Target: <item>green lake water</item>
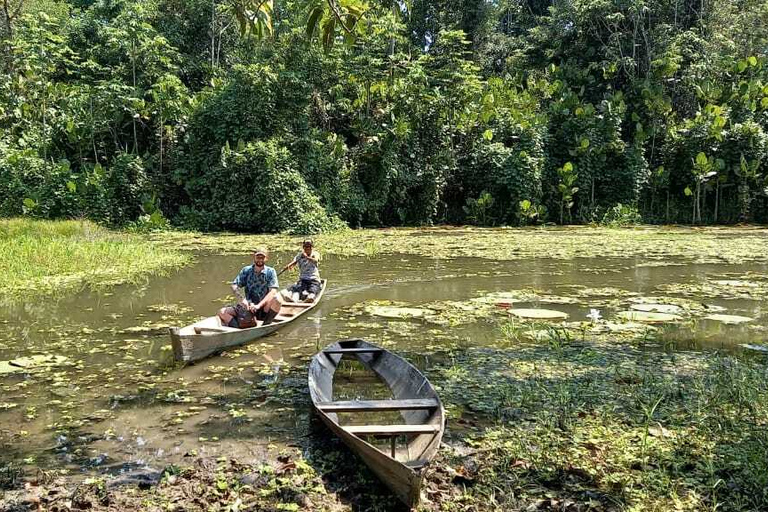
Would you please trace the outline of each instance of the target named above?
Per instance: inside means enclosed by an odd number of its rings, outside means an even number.
[[[160,467],[181,463],[189,456],[234,456],[245,461],[256,461],[277,453],[285,445],[300,445],[310,423],[305,370],[307,361],[320,347],[345,337],[363,337],[399,351],[428,373],[433,361],[445,360],[452,349],[517,343],[505,338],[503,326],[510,324],[508,307],[555,309],[589,328],[588,312],[596,308],[604,320],[613,321],[617,311],[626,310],[632,302],[654,302],[653,298],[675,299],[697,312],[674,326],[651,331],[646,350],[750,351],[743,346],[765,344],[768,321],[762,295],[768,286],[768,265],[694,264],[672,261],[608,258],[597,259],[496,261],[466,258],[434,260],[408,256],[378,256],[370,258],[325,258],[321,271],[330,283],[321,304],[311,314],[248,346],[184,367],[174,364],[166,327],[185,324],[211,314],[228,301],[228,284],[249,257],[198,254],[195,263],[169,277],[152,279],[140,286],[121,286],[99,292],[84,292],[51,304],[35,300],[0,307],[0,362],[36,355],[64,356],[60,360],[27,370],[0,373],[0,465],[11,463],[31,468],[66,469],[75,473],[118,473],[130,468]],[[445,312],[440,323],[420,318],[395,318],[370,314],[371,301],[389,301],[398,308],[426,308]],[[501,293],[526,291],[514,300],[493,299],[478,319],[473,300]],[[749,317],[754,320],[735,326],[704,318],[709,311]],[[275,253],[269,263],[281,268],[292,255]],[[284,274],[280,282],[285,287],[296,275]],[[541,329],[517,322],[517,330]]]

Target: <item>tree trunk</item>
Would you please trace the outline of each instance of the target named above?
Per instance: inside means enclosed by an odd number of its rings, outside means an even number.
[[[93,98],[91,95],[90,100],[90,109],[91,125],[92,143],[94,154],[94,164],[98,163],[98,154],[95,142],[95,119],[93,111]]]
[[[720,197],[720,182],[718,179],[717,183],[716,194],[715,204],[714,215],[714,223],[717,224],[718,220],[719,199]]]
[[[742,177],[741,182],[738,188],[738,192],[740,207],[740,211],[739,220],[741,223],[745,223],[749,221],[750,197],[750,190],[748,182],[746,177]]]
[[[162,176],[163,170],[163,142],[164,120],[161,115],[160,121],[159,144],[159,166],[160,176]]]
[[[6,27],[9,42],[13,37],[13,23],[16,18],[21,13],[24,2],[24,0],[19,0],[19,3],[14,10],[11,6],[9,0],[3,0],[3,15]]]
[[[696,211],[697,205],[698,191],[698,187],[692,198],[692,224],[696,224]]]
[[[665,223],[669,225],[669,217],[670,201],[670,197],[669,190],[667,187],[666,194],[666,198],[665,219]]]
[[[135,41],[132,41],[131,46],[132,75],[133,92],[136,93],[136,64],[135,45]],[[137,149],[138,143],[137,138],[136,115],[135,111],[132,115],[132,121],[134,144],[134,153],[137,153]]]
[[[216,34],[215,17],[215,0],[212,0],[211,3],[211,68],[215,67],[215,52],[216,48],[215,41]]]

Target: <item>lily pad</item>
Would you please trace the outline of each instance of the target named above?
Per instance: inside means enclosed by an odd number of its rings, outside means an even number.
[[[735,315],[716,314],[712,314],[704,317],[704,319],[710,320],[717,321],[727,324],[739,324],[752,321],[754,319],[750,317]]]
[[[372,315],[388,318],[421,318],[433,312],[430,310],[419,308],[392,306],[380,306],[378,305],[367,308],[367,312]]]
[[[726,286],[746,288],[757,288],[759,285],[753,282],[740,280],[715,280],[714,283],[722,286]]]
[[[644,312],[651,312],[673,314],[681,313],[684,310],[679,306],[671,304],[634,304],[629,307],[633,310]]]
[[[13,373],[21,370],[21,368],[19,367],[15,367],[9,364],[9,361],[0,361],[0,375],[9,373]]]
[[[509,313],[519,318],[526,319],[551,320],[563,320],[569,318],[566,313],[558,311],[545,309],[529,309],[521,308],[519,309],[513,309],[509,310]]]
[[[618,317],[622,319],[634,322],[657,323],[675,322],[682,319],[680,316],[668,313],[637,311],[622,311],[617,314]]]
[[[8,373],[12,373],[41,366],[48,366],[60,364],[68,360],[66,357],[58,355],[34,355],[27,357],[23,357],[7,361],[0,361],[0,374]]]

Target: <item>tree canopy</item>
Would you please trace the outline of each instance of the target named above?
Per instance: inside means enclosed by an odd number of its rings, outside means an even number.
[[[170,223],[194,228],[308,232],[353,226],[471,223],[484,225],[588,222],[721,223],[768,222],[768,0],[732,0],[714,3],[675,0],[465,1],[293,0],[7,0],[0,11],[0,216],[87,217],[110,225],[148,227]]]

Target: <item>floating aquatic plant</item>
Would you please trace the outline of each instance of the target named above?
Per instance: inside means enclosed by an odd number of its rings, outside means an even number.
[[[682,320],[682,317],[673,314],[653,312],[637,311],[623,311],[616,314],[616,317],[633,322],[654,323],[661,323],[676,322]]]
[[[754,319],[750,317],[735,315],[716,314],[712,314],[704,317],[704,319],[721,322],[727,324],[739,324],[753,321]]]
[[[560,311],[544,309],[539,309],[522,308],[518,309],[510,309],[509,312],[512,315],[522,319],[549,320],[563,320],[568,318],[567,314]]]

